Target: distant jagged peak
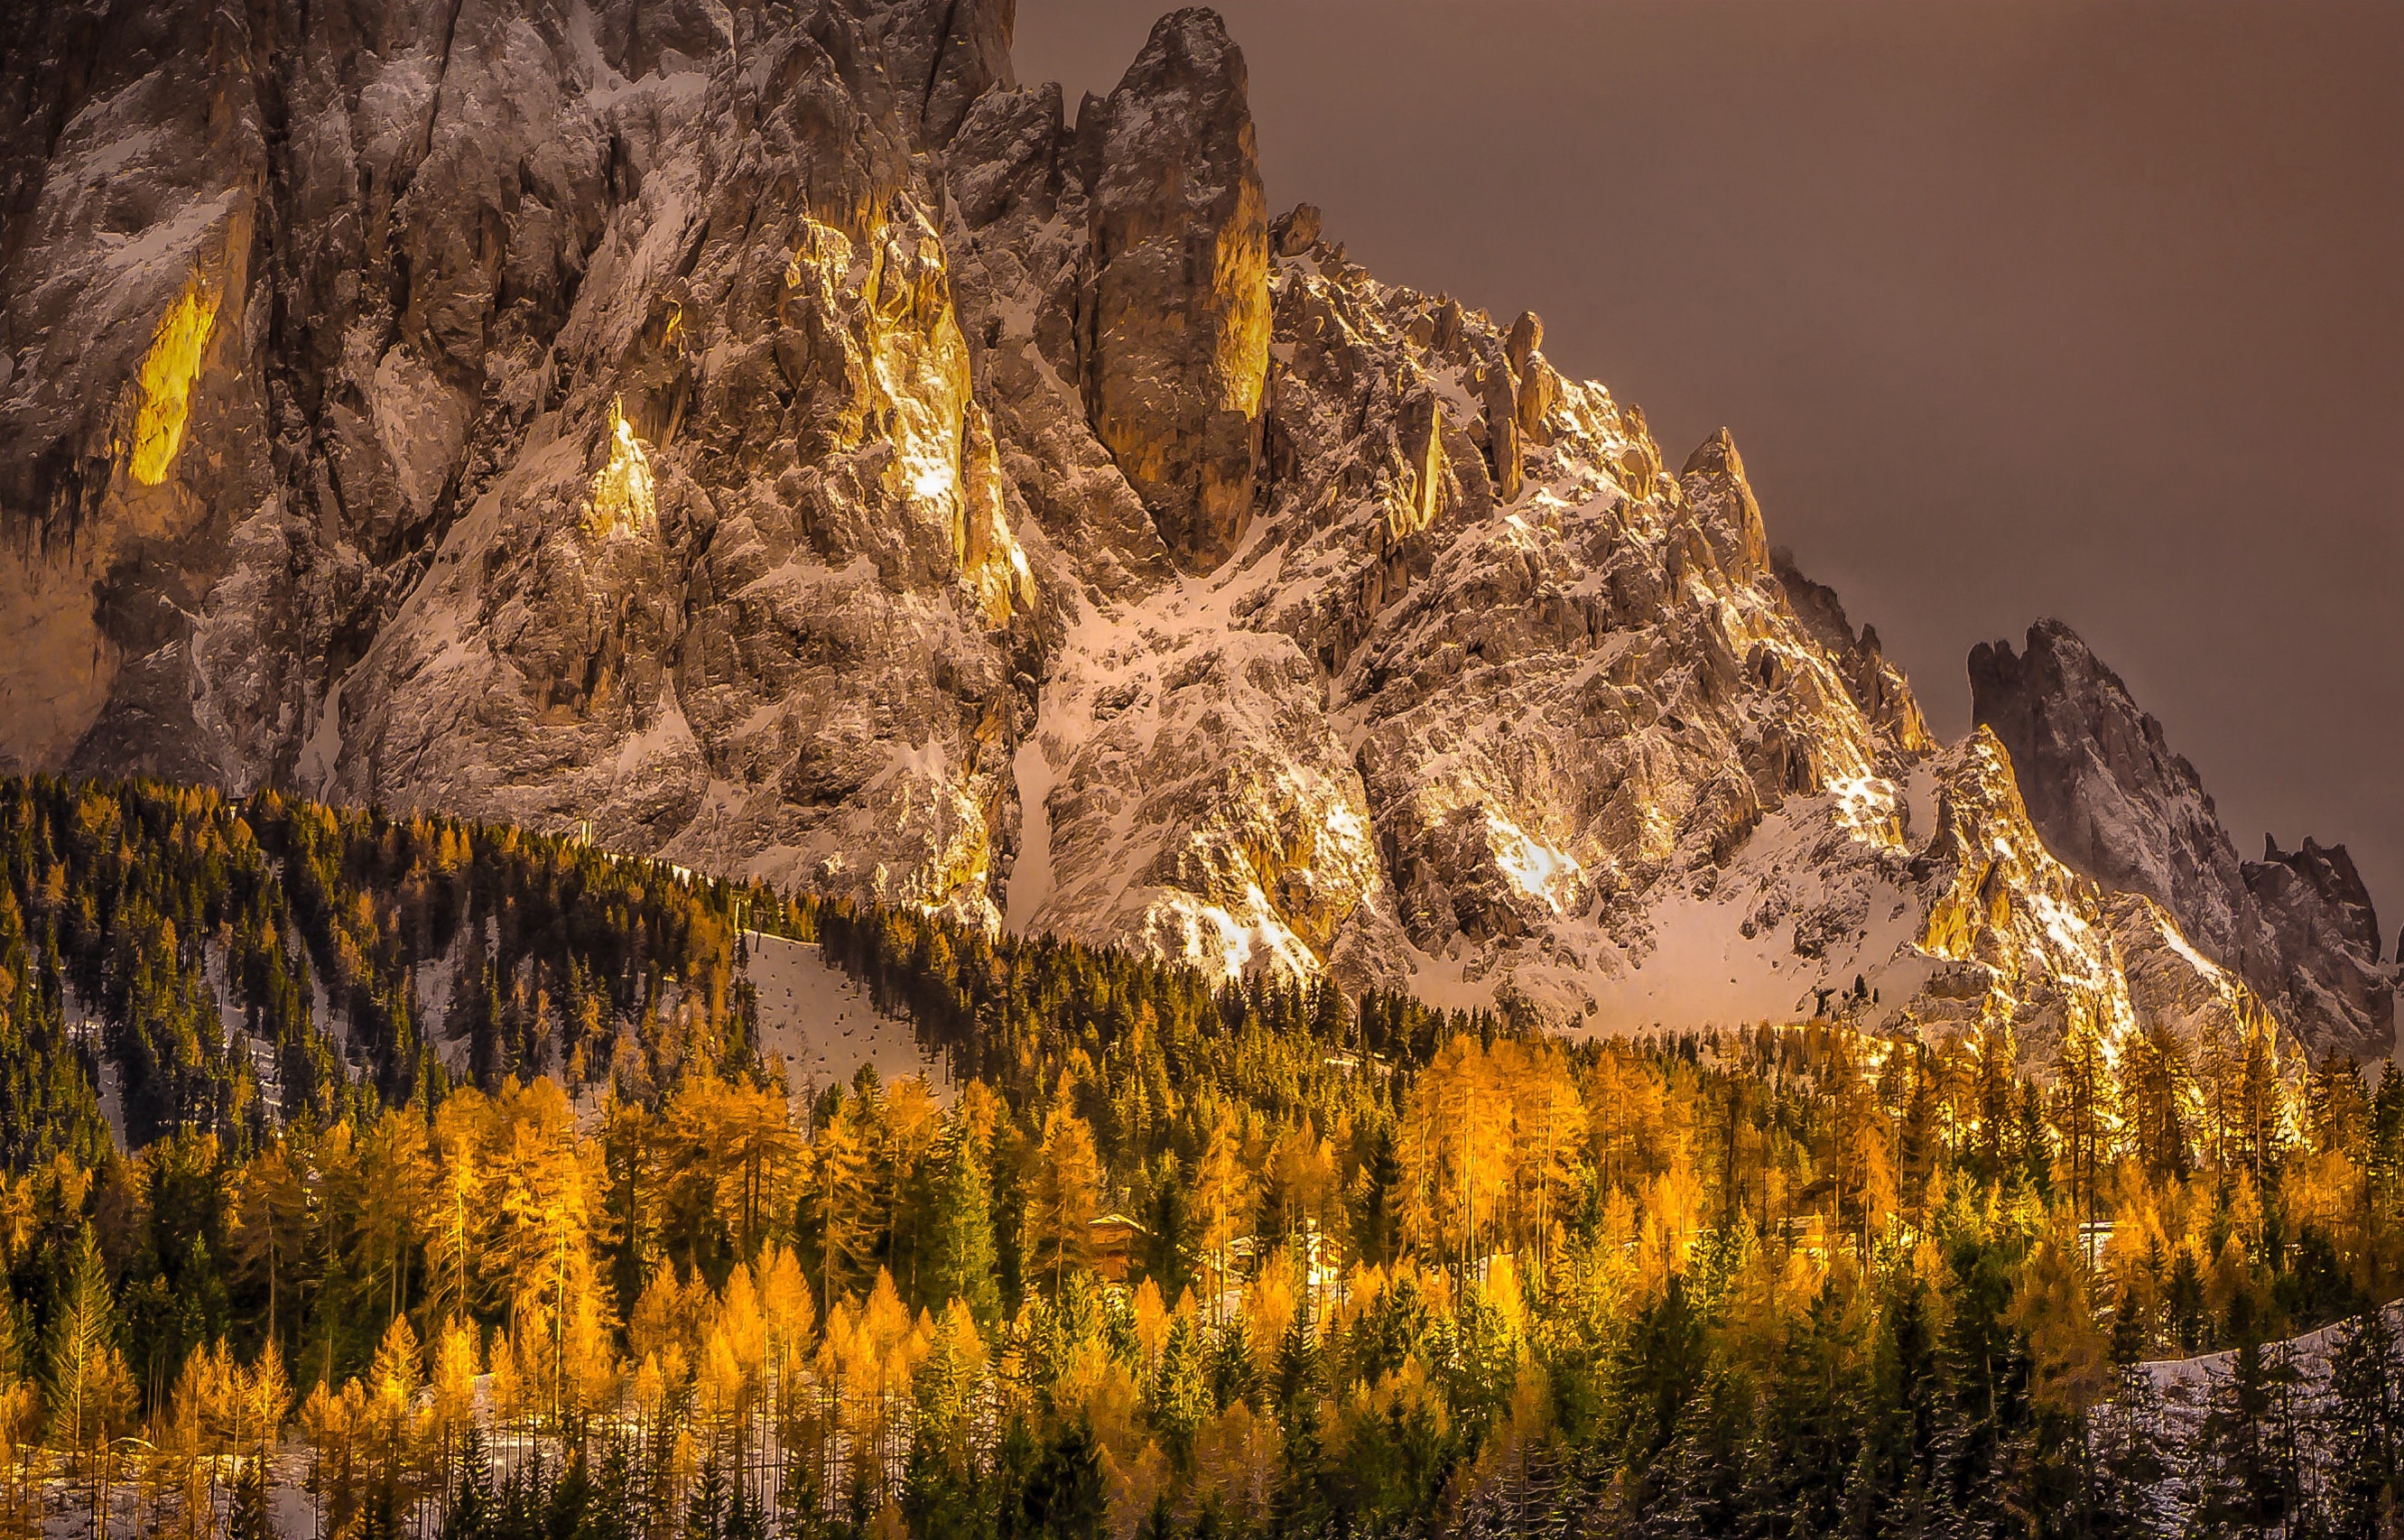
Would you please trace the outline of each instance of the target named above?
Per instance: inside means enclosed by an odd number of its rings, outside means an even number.
[[[1979,644],[1968,656],[1974,723],[1992,729],[2010,752],[2035,822],[2062,861],[2108,888],[2140,892],[2163,903],[2207,953],[2235,963],[2252,942],[2237,854],[2192,763],[2171,749],[2159,722],[2139,706],[2119,677],[2065,623],[2044,618],[2028,628],[2025,652],[2016,653],[2007,639]]]
[[[2282,851],[2274,835],[2266,833],[2263,861],[2244,863],[2249,886],[2260,895],[2273,884],[2272,867],[2291,874],[2316,896],[2325,922],[2332,926],[2341,942],[2375,962],[2381,960],[2383,939],[2373,901],[2344,845],[2323,846],[2308,835],[2296,851]]]
[[[1723,426],[1698,446],[1679,472],[1679,484],[1711,539],[1724,570],[1736,581],[1748,581],[1770,569],[1769,553],[1761,510],[1746,478],[1743,462],[1728,429]]]
[[[2095,723],[2115,718],[2123,724],[2118,731],[2143,741],[2156,763],[2149,767],[2165,780],[2189,787],[2208,811],[2215,811],[2192,763],[2170,749],[2160,722],[2138,704],[2123,680],[2068,623],[2053,617],[2041,617],[2027,629],[2024,652],[2016,655],[2006,638],[1976,645],[1968,662],[1975,701],[2047,700],[2055,710],[2075,709]],[[2007,743],[2015,741],[2012,732],[2003,733]]]
[[[2034,823],[2061,861],[2107,889],[2139,894],[2160,903],[2197,948],[2243,979],[2309,1045],[2383,1057],[2394,1043],[2395,987],[2379,965],[2381,941],[2369,895],[2341,847],[2325,847],[2311,840],[2291,856],[2269,840],[2264,862],[2242,861],[2193,763],[2171,749],[2160,722],[2140,707],[2123,681],[2069,625],[2046,618],[2029,627],[2023,652],[2005,640],[1979,644],[1968,656],[1974,719],[2007,747]]]

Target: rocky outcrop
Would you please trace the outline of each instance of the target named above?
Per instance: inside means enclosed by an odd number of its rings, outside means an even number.
[[[1209,570],[1232,553],[1251,520],[1268,344],[1267,231],[1242,57],[1213,11],[1189,8],[1162,19],[1118,88],[1080,106],[1074,153],[1085,189],[1089,273],[1078,297],[1083,381],[1089,419],[1127,480],[1151,509],[1167,548],[1191,570]]]
[[[2169,748],[2160,724],[2135,703],[2120,679],[2064,624],[2048,619],[2031,627],[2023,653],[2005,640],[1978,646],[1969,657],[1974,719],[2009,748],[2033,819],[2062,861],[2108,888],[2144,895],[2163,906],[2195,947],[2241,976],[2305,1040],[2319,1048],[2384,1057],[2394,1043],[2394,985],[2382,966],[2376,919],[2341,848],[2325,851],[2310,841],[2297,857],[2271,852],[2263,863],[2243,863],[2192,764]]]
[[[1836,591],[1803,575],[1791,552],[1780,547],[1769,552],[1769,566],[1801,626],[1834,658],[1855,703],[1877,728],[1891,752],[1905,761],[1930,751],[1936,744],[1900,669],[1883,657],[1881,642],[1874,626],[1864,625],[1857,635]]]
[[[1015,86],[1011,56],[1017,0],[902,0],[873,19],[891,88],[898,94],[904,123],[915,128],[914,141],[919,147],[940,149],[950,143],[972,105],[990,89]]]
[[[2270,1029],[2283,1070],[2292,1076],[2302,1070],[2307,1056],[2293,1033],[2281,1028],[2250,987],[2231,973],[2201,958],[2187,941],[2173,917],[2155,901],[2138,893],[2117,892],[2105,897],[2104,916],[2117,950],[2136,1020],[2151,1030],[2165,1032],[2197,1051],[2201,1064],[2243,1062],[2248,1034]]]
[[[1748,582],[1769,569],[1769,553],[1761,511],[1745,477],[1742,461],[1727,430],[1722,427],[1695,450],[1679,474],[1687,501],[1693,506],[1722,570],[1734,581]]]
[[[1316,208],[1265,219],[1240,55],[1208,11],[1167,18],[1116,89],[1068,117],[1060,88],[1013,83],[1007,0],[829,0],[801,7],[370,0],[335,14],[172,0],[119,41],[57,9],[0,68],[0,759],[11,767],[134,770],[506,819],[678,861],[1174,956],[1223,973],[1324,974],[1609,1029],[1832,1015],[1898,1034],[2012,1030],[2034,1059],[2070,1030],[2223,1029],[2250,997],[2149,907],[2131,909],[2053,859],[2012,778],[2011,727],[1941,749],[1874,633],[1775,554],[1733,440],[1718,433],[1670,473],[1640,410],[1546,362],[1542,323],[1378,282],[1331,243]],[[2336,861],[2311,848],[2260,875],[2265,945],[2354,947],[2360,927]],[[2334,1001],[2369,997],[2326,970],[2308,979]]]
[[[1279,257],[1297,257],[1307,253],[1319,242],[1322,228],[1323,213],[1316,205],[1304,203],[1272,221],[1269,228],[1269,238],[1273,254]]]
[[[119,748],[148,768],[217,771],[216,757],[190,749],[192,707],[175,686],[191,646],[181,622],[222,574],[229,529],[272,494],[272,421],[257,391],[231,388],[258,359],[248,342],[261,328],[250,270],[269,161],[260,101],[238,24],[196,6],[107,17],[70,8],[21,7],[11,20],[9,82],[0,112],[0,721],[20,763],[57,766]]]
[[[2267,836],[2264,861],[2243,866],[2246,892],[2256,903],[2271,940],[2266,952],[2280,971],[2264,992],[2284,1002],[2289,1018],[2315,1030],[2327,1048],[2369,1058],[2388,1057],[2396,1041],[2397,987],[2394,970],[2382,965],[2382,934],[2371,900],[2343,846],[2324,847],[2308,837],[2298,851],[2287,854]]]
[[[10,763],[170,772],[590,829],[615,844],[991,915],[995,856],[1013,818],[1002,743],[1025,700],[1012,682],[1038,600],[1013,527],[1024,513],[972,385],[932,187],[912,163],[1009,72],[1007,0],[821,6],[798,25],[750,7],[518,7],[466,3],[364,7],[303,24],[288,7],[147,7],[143,25],[187,32],[139,49],[103,48],[63,21],[33,81],[61,95],[13,128],[5,295],[13,374],[0,409],[20,482],[1,488],[19,665],[0,671]],[[61,138],[35,171],[31,135]]]

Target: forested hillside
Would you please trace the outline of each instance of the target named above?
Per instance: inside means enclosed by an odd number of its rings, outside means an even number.
[[[2383,1533],[2397,1508],[2399,1351],[2376,1311],[2404,1272],[2404,1079],[2278,1064],[2268,1034],[2190,1049],[2164,1031],[2106,1049],[2084,1033],[2033,1082],[2006,1035],[1913,1044],[1801,1021],[1694,1037],[1564,1041],[1501,1017],[1443,1016],[1398,998],[1218,980],[1147,959],[719,882],[519,832],[161,786],[0,782],[5,1186],[0,1188],[0,1518],[10,1533],[105,1521],[118,1533],[726,1540],[778,1535],[1922,1534]],[[755,1043],[744,958],[753,931],[812,942],[950,1059],[957,1098],[863,1074],[799,1106]],[[2236,1348],[2193,1407],[2166,1406],[2144,1361]],[[2328,1368],[2303,1377],[2278,1339],[2336,1322]]]

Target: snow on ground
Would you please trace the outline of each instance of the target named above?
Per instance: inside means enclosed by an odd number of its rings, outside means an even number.
[[[1025,932],[1055,889],[1051,847],[1050,791],[1056,778],[1039,735],[1030,735],[1017,750],[1013,767],[1023,815],[1021,851],[1009,875],[1007,929]]]
[[[298,770],[300,785],[318,794],[331,782],[342,754],[341,717],[342,679],[338,678],[328,690],[318,713],[316,723],[304,744]]]
[[[2274,1373],[2283,1365],[2296,1375],[2295,1404],[2299,1459],[2305,1470],[2326,1470],[2330,1457],[2327,1427],[2315,1416],[2329,1400],[2334,1354],[2349,1326],[2341,1321],[2310,1333],[2263,1345],[2264,1362]],[[2160,1431],[2179,1447],[2191,1449],[2215,1393],[2233,1375],[2238,1352],[2232,1350],[2181,1359],[2146,1362],[2136,1366],[2160,1400]],[[2157,1505],[2167,1533],[2178,1533],[2195,1498],[2192,1471],[2175,1475],[2158,1488]],[[2381,1307],[2393,1331],[2404,1329],[2404,1300]]]
[[[310,1459],[306,1447],[293,1440],[276,1451],[270,1463],[270,1509],[275,1535],[281,1540],[315,1540],[324,1527],[315,1503],[306,1488]]]
[[[848,1083],[861,1063],[874,1065],[886,1085],[923,1074],[939,1101],[948,1104],[957,1094],[947,1067],[940,1057],[920,1048],[908,1021],[878,1012],[860,985],[824,959],[818,945],[746,931],[748,962],[746,974],[757,991],[762,1057],[783,1066],[792,1096],[803,1101],[836,1083]]]
[[[1860,979],[1899,1001],[1923,983],[1929,961],[1916,945],[1922,909],[1876,854],[1903,847],[1895,789],[1884,782],[1849,782],[1818,798],[1796,798],[1764,819],[1732,862],[1699,883],[1663,883],[1635,927],[1608,925],[1595,914],[1566,913],[1552,926],[1549,944],[1497,964],[1457,937],[1444,956],[1408,948],[1409,988],[1440,1008],[1473,1009],[1489,1003],[1502,987],[1554,1013],[1577,1035],[1617,1035],[1663,1027],[1725,1027],[1810,1018]],[[1816,939],[1798,946],[1797,931],[1809,927]]]
[[[2228,1379],[2235,1367],[2235,1349],[2184,1359],[2154,1361],[2138,1365],[2169,1407],[2188,1408],[2190,1415],[2200,1417],[2214,1386]],[[2342,1321],[2303,1335],[2265,1345],[2266,1353],[2280,1355],[2299,1374],[2306,1399],[2317,1401],[2329,1379],[2333,1355],[2347,1327]],[[2383,1307],[2393,1330],[2404,1331],[2404,1300]]]

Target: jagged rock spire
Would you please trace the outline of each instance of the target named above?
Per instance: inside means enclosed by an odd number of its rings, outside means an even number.
[[[2308,1042],[2380,1057],[2391,1051],[2395,1025],[2394,987],[2379,967],[2380,939],[2370,902],[2341,847],[2325,848],[2310,840],[2292,857],[2269,841],[2264,862],[2242,861],[2194,765],[2170,748],[2160,723],[2138,706],[2122,681],[2068,625],[2046,618],[2030,626],[2022,652],[2004,639],[1977,646],[1968,660],[1974,721],[1995,733],[2010,752],[2033,820],[2062,861],[2106,887],[2143,894],[2163,904],[2193,945],[2243,977]]]
[[[1077,117],[1076,154],[1088,198],[1091,274],[1081,297],[1084,397],[1093,427],[1153,513],[1167,549],[1189,569],[1207,570],[1232,553],[1252,516],[1262,399],[1268,365],[1267,226],[1242,57],[1215,11],[1192,7],[1163,18],[1118,86],[1105,98],[1086,97]]]

